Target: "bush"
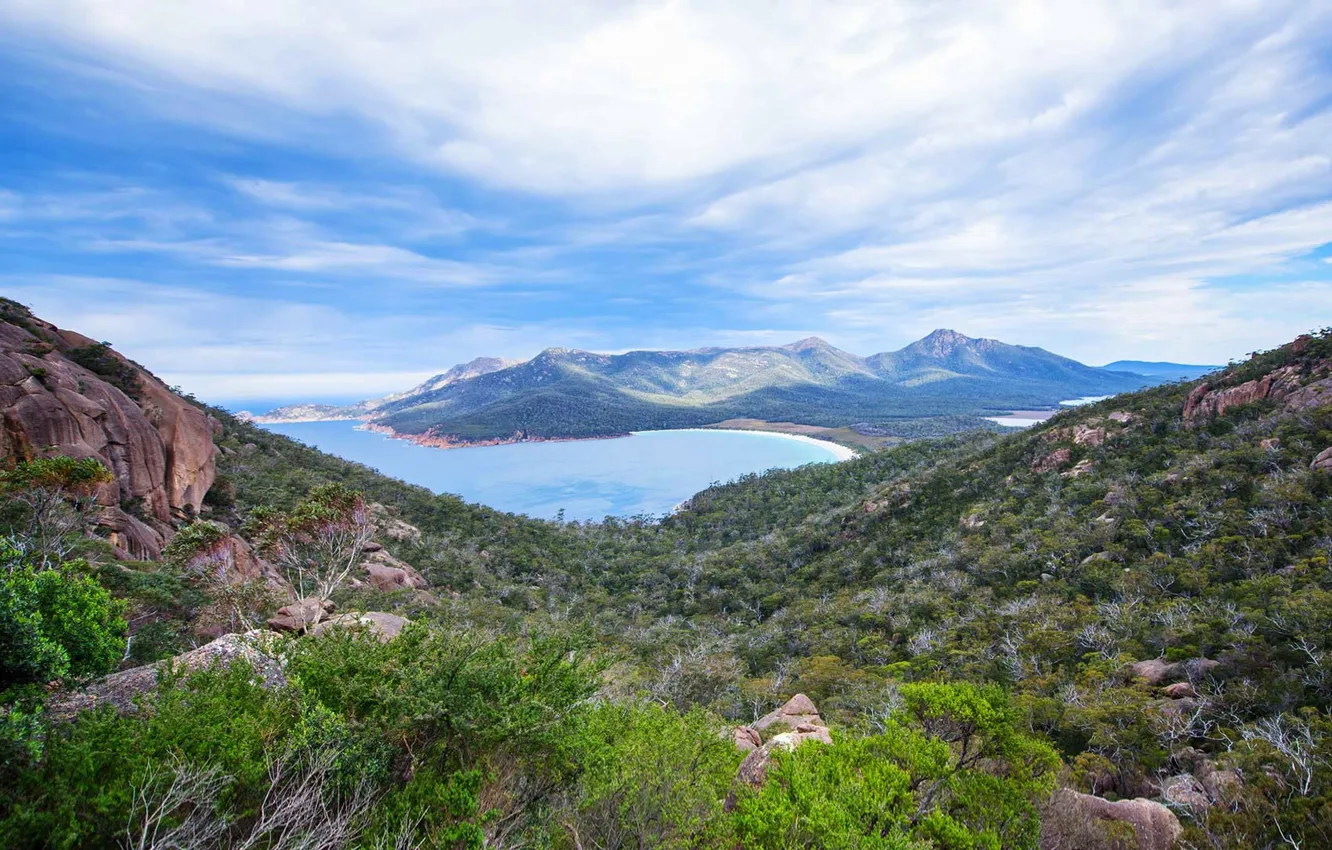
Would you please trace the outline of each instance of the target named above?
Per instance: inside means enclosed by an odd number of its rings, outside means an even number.
[[[22,684],[41,683],[66,677],[81,678],[109,672],[118,662],[124,653],[126,624],[122,616],[122,604],[112,599],[109,593],[89,577],[78,572],[73,563],[58,569],[37,570],[25,565],[0,572],[0,689]]]

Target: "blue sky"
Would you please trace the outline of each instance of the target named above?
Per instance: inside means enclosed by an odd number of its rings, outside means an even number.
[[[527,357],[550,345],[601,350],[785,343],[814,333],[862,355],[899,347],[939,326],[1046,348],[1096,364],[1119,358],[1222,362],[1332,322],[1332,14],[1327,2],[882,2],[867,6],[776,2],[473,3],[339,0],[0,0],[0,290],[57,323],[112,342],[168,379],[211,400],[361,397],[396,390],[475,355]]]

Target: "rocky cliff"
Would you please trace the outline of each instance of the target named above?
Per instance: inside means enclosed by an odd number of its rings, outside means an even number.
[[[99,458],[115,476],[96,496],[103,509],[98,520],[112,542],[127,556],[156,559],[179,519],[197,512],[216,475],[213,435],[218,423],[160,383],[154,376],[101,343],[42,321],[16,302],[0,299],[0,465],[51,454]]]

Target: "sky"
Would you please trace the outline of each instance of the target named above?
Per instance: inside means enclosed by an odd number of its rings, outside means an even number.
[[[53,322],[111,343],[167,380],[208,400],[358,398],[394,391],[477,355],[528,358],[547,346],[611,350],[784,343],[815,334],[860,355],[898,348],[938,327],[1044,348],[1094,364],[1122,358],[1220,364],[1332,323],[1332,5],[1323,0],[907,2],[450,2],[446,0],[0,0],[0,291]]]

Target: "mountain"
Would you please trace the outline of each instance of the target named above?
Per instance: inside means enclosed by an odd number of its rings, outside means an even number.
[[[366,400],[350,405],[336,405],[305,403],[282,406],[257,416],[246,414],[248,418],[265,423],[353,420],[358,421],[370,418],[382,407],[405,398],[422,395],[439,390],[452,384],[515,365],[519,361],[490,357],[478,357],[466,363],[457,365],[428,379],[410,390],[376,399]]]
[[[25,306],[0,297],[0,459],[30,459],[53,453],[76,458],[96,458],[112,472],[112,480],[99,486],[92,496],[99,507],[97,523],[118,551],[137,557],[156,557],[173,534],[175,522],[197,514],[215,478],[214,432],[218,421],[173,392],[149,372],[102,343],[36,318]]]
[[[1111,371],[1127,372],[1165,380],[1194,380],[1224,367],[1214,365],[1201,365],[1181,364],[1169,362],[1149,361],[1119,360],[1099,368]]]
[[[968,337],[950,330],[939,330],[901,350],[863,357],[841,350],[816,337],[777,347],[709,348],[685,351],[633,351],[616,356],[554,347],[523,363],[470,370],[475,374],[445,380],[449,373],[410,391],[365,405],[352,412],[385,430],[441,445],[533,439],[607,436],[640,430],[701,426],[734,419],[785,421],[828,427],[974,414],[1023,407],[1052,406],[1067,398],[1110,394],[1154,382],[1142,376],[1096,369],[1039,349]]]
[[[918,441],[846,462],[757,475],[706,489],[666,520],[562,524],[509,515],[390,479],[159,387],[149,372],[100,345],[0,302],[0,557],[0,753],[0,846],[24,847],[170,846],[492,847],[869,847],[1133,850],[1325,847],[1332,832],[1332,510],[1332,332],[1302,338],[1193,382],[1159,385],[1062,412],[1027,431]],[[336,615],[305,630],[263,584],[278,560],[299,574],[341,558],[359,540],[370,564],[315,602]],[[34,460],[63,453],[102,463],[115,481],[93,506],[32,472]],[[176,535],[161,557],[125,552],[98,513],[153,517]],[[979,369],[974,353],[946,354],[943,340],[923,353],[931,369]],[[840,358],[811,343],[799,349],[833,369]]]

